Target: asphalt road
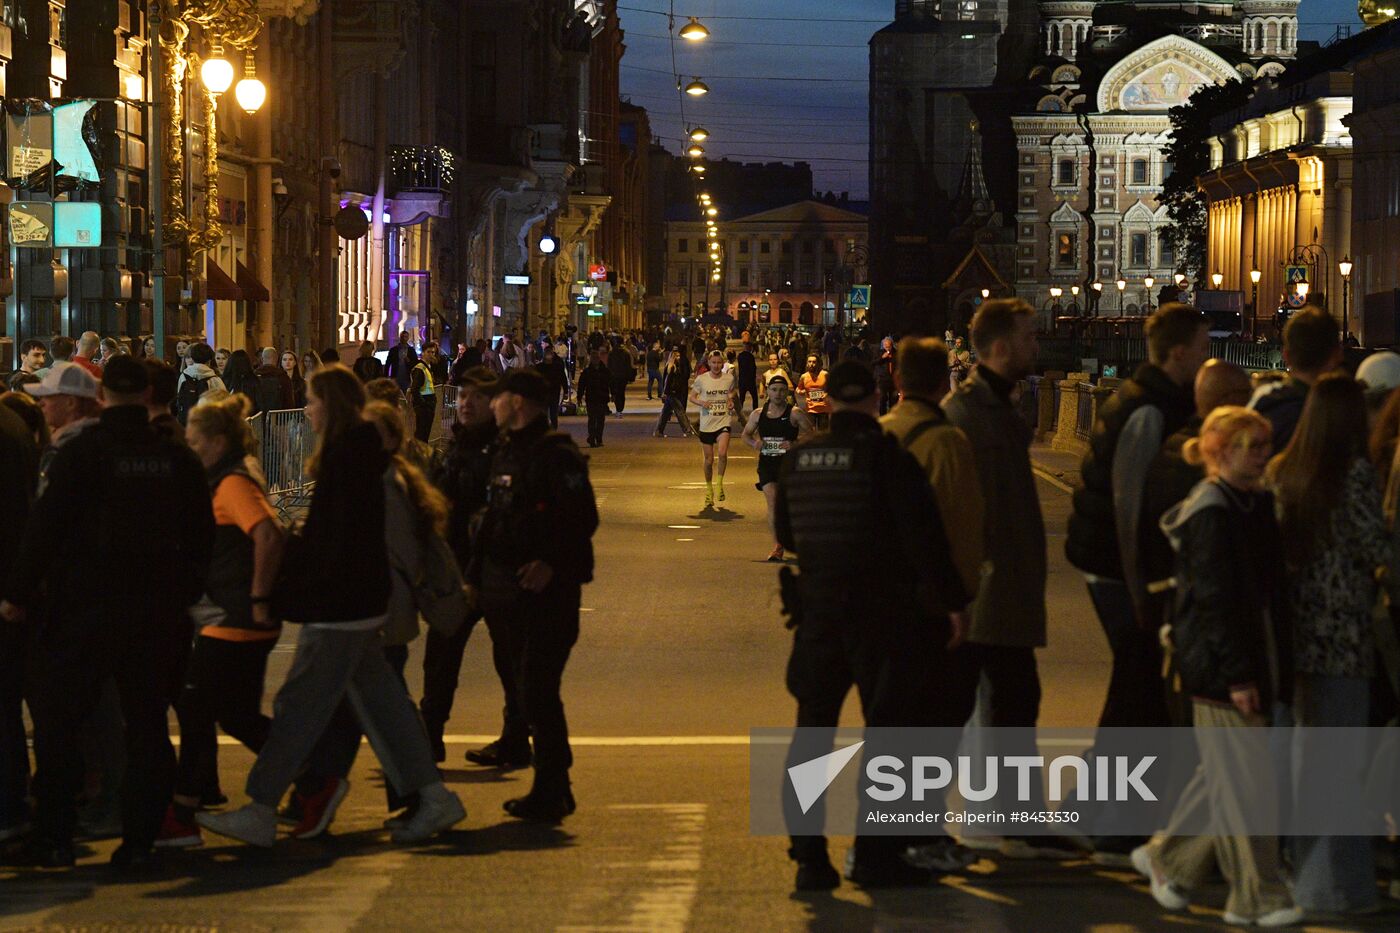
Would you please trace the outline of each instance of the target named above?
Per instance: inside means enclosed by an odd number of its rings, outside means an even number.
[[[789,640],[778,613],[774,566],[763,561],[771,545],[750,451],[735,445],[723,507],[704,511],[699,449],[693,440],[650,438],[651,417],[633,416],[608,423],[605,448],[591,452],[591,472],[604,522],[597,538],[597,581],[585,590],[583,632],[565,679],[565,699],[576,744],[573,777],[580,810],[560,828],[531,827],[503,817],[501,803],[528,787],[527,773],[501,774],[465,765],[461,752],[495,734],[501,701],[483,629],[467,648],[445,776],[468,805],[468,821],[436,844],[414,849],[393,847],[378,826],[385,815],[375,757],[365,749],[332,834],[318,841],[283,841],[269,854],[209,837],[207,848],[174,856],[159,877],[122,883],[105,864],[114,842],[91,843],[77,870],[66,874],[0,873],[0,929],[206,930],[565,930],[576,931],[793,930],[1106,931],[1219,929],[1223,890],[1206,891],[1201,909],[1167,918],[1132,874],[1089,864],[982,860],[964,875],[927,890],[869,894],[846,885],[832,895],[794,898],[784,839],[751,835],[748,826],[748,729],[791,724],[794,706],[781,685]],[[1064,562],[1060,546],[1069,496],[1045,480],[1039,486],[1050,531],[1050,646],[1040,653],[1046,725],[1083,725],[1095,722],[1108,676],[1108,656],[1080,579]],[[221,747],[222,786],[238,804],[251,758],[241,747]],[[1311,929],[1400,929],[1400,910],[1361,923],[1316,924]],[[274,654],[268,683],[275,691],[291,658],[291,631]],[[421,643],[410,661],[410,682],[417,696]],[[582,420],[567,418],[565,426],[581,439]],[[845,718],[856,725],[860,711],[852,699]]]

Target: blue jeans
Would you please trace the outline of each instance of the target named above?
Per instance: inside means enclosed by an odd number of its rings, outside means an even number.
[[[1353,755],[1350,743],[1329,742],[1327,755],[1311,754],[1308,727],[1367,727],[1371,684],[1363,678],[1299,674],[1296,680],[1293,711],[1299,729],[1295,729],[1290,769],[1295,790],[1295,806],[1306,807],[1304,796],[1309,788],[1325,788],[1325,793],[1359,798],[1363,793],[1367,763],[1365,743],[1356,743]],[[1327,837],[1297,836],[1290,840],[1294,873],[1294,897],[1297,905],[1311,911],[1338,912],[1373,907],[1377,901],[1372,839],[1358,836]],[[1345,760],[1339,760],[1339,750],[1347,752]]]

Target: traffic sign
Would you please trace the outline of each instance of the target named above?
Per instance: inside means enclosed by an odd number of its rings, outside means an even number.
[[[768,302],[761,302],[758,307],[761,313],[769,313],[771,310],[771,304]]]
[[[1296,284],[1308,281],[1308,266],[1295,265],[1286,267],[1286,281],[1291,284]]]
[[[1307,297],[1295,291],[1287,294],[1285,300],[1288,307],[1295,309],[1299,309],[1305,306],[1307,302]]]
[[[870,307],[871,291],[871,285],[855,285],[850,288],[847,300],[847,306],[853,309],[867,309]]]

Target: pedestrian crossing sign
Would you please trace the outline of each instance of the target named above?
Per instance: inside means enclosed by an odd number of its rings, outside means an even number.
[[[847,300],[847,306],[853,309],[867,309],[870,307],[871,289],[871,285],[855,285],[850,288]]]
[[[1294,285],[1308,281],[1308,266],[1295,265],[1286,267],[1286,281]]]

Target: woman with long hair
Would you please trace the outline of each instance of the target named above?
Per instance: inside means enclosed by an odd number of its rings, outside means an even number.
[[[391,459],[383,477],[385,494],[385,539],[393,578],[387,622],[382,632],[382,649],[389,666],[407,691],[404,675],[410,644],[420,633],[415,581],[422,577],[431,536],[445,537],[450,506],[447,499],[408,457],[408,446],[413,439],[399,405],[375,399],[365,406],[365,419],[375,426]],[[343,703],[308,761],[306,771],[297,781],[298,793],[292,808],[300,820],[292,835],[303,839],[325,830],[331,820],[305,812],[305,802],[331,779],[345,779],[357,754],[363,732],[349,704]],[[390,828],[402,824],[416,809],[417,799],[400,795],[392,785],[386,784],[389,810],[396,811],[408,807],[411,811],[388,822]],[[442,588],[463,586],[455,562],[448,562],[453,579]]]
[[[1379,481],[1368,451],[1367,411],[1362,385],[1343,373],[1321,377],[1309,392],[1298,426],[1287,447],[1270,462],[1267,475],[1278,501],[1287,575],[1286,597],[1292,624],[1293,660],[1297,676],[1292,710],[1295,725],[1292,755],[1295,816],[1315,809],[1308,795],[1362,795],[1367,761],[1364,744],[1328,743],[1325,753],[1315,743],[1316,732],[1308,727],[1363,727],[1369,725],[1370,681],[1374,674],[1375,645],[1370,619],[1377,594],[1376,570],[1393,564],[1393,540],[1386,529]],[[1330,912],[1369,910],[1376,905],[1371,840],[1364,837],[1293,837],[1294,896],[1305,909]]]
[[[282,369],[288,376],[293,386],[294,408],[304,408],[306,397],[306,380],[302,372],[296,353],[291,350],[284,350],[280,356],[280,364]]]
[[[1278,529],[1272,496],[1263,488],[1263,474],[1271,448],[1272,426],[1262,415],[1238,406],[1220,406],[1206,418],[1198,437],[1188,440],[1182,451],[1187,463],[1204,466],[1206,476],[1184,500],[1165,513],[1160,524],[1176,555],[1176,595],[1170,635],[1183,692],[1190,697],[1200,765],[1181,795],[1164,836],[1132,852],[1132,864],[1149,879],[1152,896],[1168,910],[1185,910],[1192,888],[1208,873],[1198,841],[1203,815],[1208,815],[1213,855],[1229,886],[1224,922],[1237,925],[1284,926],[1302,919],[1283,880],[1277,841],[1261,830],[1277,822],[1279,791],[1269,763],[1269,712],[1289,688],[1286,628],[1276,611]]]
[[[256,385],[255,369],[247,351],[241,348],[229,354],[226,362],[220,371],[221,380],[230,392],[247,396],[251,400],[254,396]]]
[[[435,766],[426,733],[405,688],[383,656],[380,636],[388,620],[392,583],[386,540],[384,474],[391,462],[378,430],[364,419],[365,388],[348,368],[334,363],[319,369],[309,378],[306,415],[318,441],[306,467],[315,482],[306,521],[272,592],[254,593],[254,602],[267,602],[284,620],[303,624],[291,668],[274,702],[274,714],[267,740],[248,777],[246,787],[252,803],[226,814],[199,813],[198,823],[214,832],[267,848],[276,841],[276,806],[328,726],[343,698],[348,698],[394,789],[402,796],[419,795],[418,811],[391,833],[394,842],[422,842],[466,817],[459,798],[445,787]],[[311,829],[328,824],[349,789],[344,778],[331,778],[302,802],[303,822]]]
[[[211,489],[216,527],[206,593],[189,611],[197,631],[176,708],[182,738],[175,791],[156,842],[157,847],[189,847],[203,844],[195,818],[203,789],[218,786],[216,727],[220,727],[256,754],[266,741],[270,720],[260,711],[267,659],[281,632],[266,600],[255,600],[255,594],[271,592],[281,558],[284,532],[259,476],[248,468],[248,457],[255,453],[256,441],[247,419],[252,404],[244,395],[235,394],[221,401],[203,401],[191,411],[184,437],[205,468]]]
[[[654,433],[655,437],[664,437],[666,427],[673,413],[685,437],[695,433],[687,414],[686,409],[690,385],[689,366],[683,353],[679,348],[673,347],[669,352],[662,366],[660,393],[663,402]]]
[[[301,367],[304,379],[309,381],[314,373],[324,365],[322,357],[312,350],[306,350],[301,357]]]

